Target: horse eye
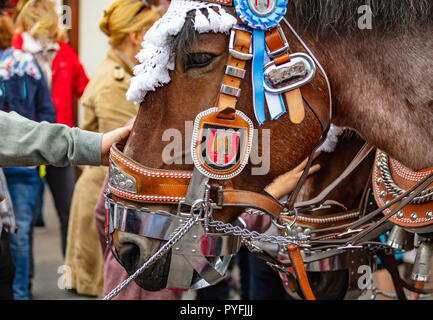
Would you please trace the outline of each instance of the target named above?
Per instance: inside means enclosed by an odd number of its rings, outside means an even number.
[[[214,60],[216,56],[212,54],[208,53],[191,53],[187,55],[184,67],[185,72],[193,68],[200,68],[204,67],[208,65]]]

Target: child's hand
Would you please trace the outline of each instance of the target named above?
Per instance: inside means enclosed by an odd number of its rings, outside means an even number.
[[[302,175],[308,162],[308,157],[300,165],[294,169],[278,177],[269,185],[265,189],[265,191],[276,199],[280,199],[284,196],[290,194],[294,190]],[[308,175],[311,175],[320,170],[320,165],[316,164],[310,168]],[[314,157],[317,158],[321,153],[316,153]]]

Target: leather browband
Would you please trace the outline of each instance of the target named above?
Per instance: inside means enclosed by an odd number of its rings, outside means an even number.
[[[113,170],[119,170],[124,174],[133,178],[136,182],[136,191],[135,193],[124,190],[113,181],[109,180],[109,190],[113,195],[133,203],[172,204],[178,204],[185,199],[190,181],[192,177],[192,172],[188,171],[173,171],[148,168],[130,159],[120,151],[121,145],[113,145],[111,149],[111,160],[114,166],[110,167],[110,176]],[[276,200],[270,196],[253,192],[228,188],[226,189],[218,190],[218,200],[214,202],[221,207],[236,207],[253,208],[267,213],[275,217],[279,217],[284,210],[283,206]]]

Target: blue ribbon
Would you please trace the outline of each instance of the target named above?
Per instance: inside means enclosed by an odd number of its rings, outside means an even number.
[[[260,127],[266,120],[265,109],[264,99],[265,99],[263,79],[264,60],[265,46],[265,31],[261,30],[253,29],[253,54],[252,73],[254,108],[255,114],[257,121]]]
[[[274,94],[270,92],[265,92],[265,96],[268,108],[269,113],[271,118],[271,121],[279,119],[282,115],[286,113],[286,109],[284,103],[283,98],[281,94]],[[268,64],[267,63],[271,61],[269,57],[265,51],[264,65]]]

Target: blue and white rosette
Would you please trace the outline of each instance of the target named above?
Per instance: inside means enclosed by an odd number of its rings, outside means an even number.
[[[267,30],[277,26],[280,22],[286,13],[287,9],[288,0],[234,0],[234,4],[237,15],[241,19],[243,23],[254,29]],[[258,4],[261,2],[267,2],[268,6],[273,10],[268,13],[264,10],[262,15],[257,13],[260,9],[253,10],[250,5]]]
[[[234,4],[237,15],[245,25],[252,28],[253,38],[253,58],[252,69],[253,99],[254,109],[257,122],[260,126],[266,121],[264,101],[265,101],[265,96],[272,121],[277,119],[286,112],[283,100],[280,95],[275,95],[265,92],[263,81],[263,71],[265,62],[270,61],[266,54],[265,43],[265,31],[276,27],[280,22],[286,13],[288,0],[234,0]]]

